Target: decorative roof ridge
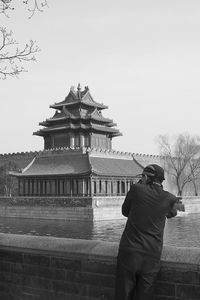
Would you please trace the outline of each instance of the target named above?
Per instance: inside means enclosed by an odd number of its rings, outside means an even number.
[[[40,156],[55,155],[65,154],[66,153],[75,154],[80,153],[78,154],[83,154],[87,152],[85,147],[57,147],[59,148],[55,148],[47,149],[43,150],[40,154]]]
[[[86,85],[83,91],[81,91],[81,87],[80,82],[77,87],[77,91],[76,92],[74,86],[71,86],[70,91],[68,95],[71,94],[74,99],[80,101],[80,103],[83,99],[84,101],[85,96],[89,94],[91,98],[92,101],[95,102],[92,96],[89,91],[89,87],[87,86]],[[67,98],[66,96],[65,100]]]
[[[36,158],[35,156],[32,161],[23,169],[22,169],[21,173],[23,173],[27,171],[32,165],[34,162]]]
[[[85,100],[83,99],[89,94],[90,97],[93,102],[95,102],[95,101],[92,96],[89,90],[89,87],[87,86],[85,86],[85,88],[81,93],[81,97],[82,95],[81,100]]]
[[[155,154],[148,154],[138,153],[126,152],[114,150],[103,149],[97,148],[88,148],[87,151],[94,155],[108,155],[118,157],[122,157],[131,158],[136,160],[140,158],[149,158],[162,159],[163,157],[163,156]]]
[[[41,150],[37,151],[32,151],[18,152],[8,153],[4,153],[0,154],[0,159],[6,159],[10,157],[19,156],[26,156],[37,155],[41,152],[43,151]]]
[[[83,153],[87,152],[91,152],[98,153],[96,152],[102,153],[106,153],[118,155],[129,155],[136,158],[136,157],[143,158],[163,158],[163,156],[156,154],[150,154],[138,153],[126,152],[115,150],[112,149],[112,150],[97,148],[83,147],[57,147],[59,148],[54,148],[42,150],[28,151],[22,152],[4,153],[0,154],[0,159],[5,158],[16,156],[28,156],[37,155],[49,152],[58,152],[62,151],[67,152],[72,151],[70,152],[78,151],[82,151]]]
[[[135,157],[139,157],[137,156],[142,157],[147,157],[150,158],[148,157],[152,158],[150,157],[159,158],[163,158],[163,156],[158,154],[151,154],[137,153],[133,153],[134,158]]]
[[[107,156],[109,158],[115,158],[133,160],[133,158],[132,153],[128,152],[124,152],[115,150],[104,149],[98,148],[88,148],[87,150],[91,156],[96,157],[103,157]]]

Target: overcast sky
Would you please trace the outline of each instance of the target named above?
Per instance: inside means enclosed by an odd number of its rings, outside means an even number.
[[[76,87],[80,83],[82,87],[88,86],[95,101],[108,105],[109,109],[103,111],[103,115],[112,119],[117,123],[117,128],[123,133],[122,137],[113,138],[113,148],[117,150],[128,151],[136,153],[158,154],[159,150],[156,139],[159,134],[173,135],[185,132],[192,134],[200,134],[200,0],[100,0],[61,0],[57,1],[49,0],[49,8],[45,9],[43,13],[37,13],[32,19],[28,20],[28,13],[20,7],[12,13],[10,19],[0,16],[1,24],[12,30],[16,39],[22,44],[31,39],[36,40],[41,51],[37,56],[37,62],[27,65],[28,72],[21,75],[19,79],[0,80],[1,92],[0,138],[1,137],[0,153],[17,152],[43,149],[43,139],[31,134],[40,128],[38,123],[53,115],[55,110],[48,108],[51,104],[64,100],[72,85]]]

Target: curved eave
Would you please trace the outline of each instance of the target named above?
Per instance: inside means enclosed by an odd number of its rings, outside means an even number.
[[[79,104],[84,104],[86,106],[93,107],[101,109],[107,109],[108,107],[108,106],[101,104],[100,104],[96,102],[92,103],[93,102],[89,103],[91,102],[76,100],[78,101],[69,102],[65,102],[59,103],[52,105],[50,105],[50,109],[51,108],[62,110],[63,106],[73,106]]]
[[[118,134],[122,135],[121,134],[118,129],[116,129],[109,127],[103,126],[99,126],[93,125],[92,128],[93,129],[97,131],[103,131],[109,133]]]
[[[122,178],[137,179],[137,178],[139,179],[142,177],[139,175],[115,175],[109,174],[105,172],[104,174],[104,172],[92,171],[92,175],[96,176],[109,177]]]
[[[119,131],[119,130],[109,127],[103,126],[99,126],[91,124],[86,125],[84,124],[77,124],[79,125],[71,124],[67,124],[69,125],[61,126],[57,126],[49,128],[44,128],[40,130],[33,133],[33,135],[37,135],[42,136],[49,132],[65,131],[68,130],[81,130],[79,129],[86,130],[91,130],[99,132],[104,132],[108,134],[110,134],[114,136],[118,136],[122,135]]]
[[[74,177],[87,176],[91,174],[91,170],[88,170],[88,171],[80,173],[56,173],[52,174],[48,173],[38,174],[29,174],[17,173],[13,173],[9,175],[22,178],[24,178],[31,177],[29,178],[38,177],[36,178],[41,177],[39,178],[46,177],[60,177],[67,176]]]
[[[115,123],[110,119],[101,117],[93,116],[64,116],[66,117],[55,118],[51,118],[44,120],[46,121],[40,122],[39,121],[39,125],[42,126],[50,127],[52,123],[54,123],[67,120],[68,121],[72,120],[89,121],[97,121],[101,123],[105,123],[110,127],[118,125]]]
[[[120,132],[118,133],[114,134],[116,133],[112,134],[112,137],[122,136],[124,135]]]
[[[34,134],[32,135],[43,136],[45,135],[40,131],[37,131],[32,133]]]

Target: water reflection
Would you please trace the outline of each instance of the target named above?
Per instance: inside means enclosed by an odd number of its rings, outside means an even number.
[[[4,233],[23,234],[46,236],[51,236],[69,238],[96,239],[107,241],[114,241],[118,242],[125,225],[126,219],[120,220],[101,221],[95,222],[78,221],[50,220],[27,219],[13,218],[0,218],[0,232]],[[167,220],[164,235],[164,244],[180,246],[200,247],[200,213],[196,214],[183,214],[172,219]]]

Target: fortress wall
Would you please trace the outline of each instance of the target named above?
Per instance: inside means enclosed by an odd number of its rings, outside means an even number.
[[[43,300],[95,300],[99,299],[110,300],[114,300],[114,285],[115,279],[116,259],[118,248],[118,244],[109,242],[67,239],[58,238],[5,234],[0,234],[0,299]],[[154,300],[200,300],[200,295],[199,267],[200,265],[200,249],[190,248],[185,248],[165,247],[163,250],[161,268],[155,287]]]
[[[51,155],[51,153],[58,153],[58,154],[64,151],[69,151],[72,153],[81,151],[80,147],[76,149],[66,148],[58,148],[58,149],[51,150],[53,149],[41,151],[15,153],[1,154],[0,155],[0,167],[5,164],[10,163],[8,162],[15,164],[19,169],[23,169],[24,168],[32,161],[35,156],[40,155]],[[158,155],[152,155],[136,153],[132,153],[122,152],[113,150],[111,151],[107,151],[108,155],[114,154],[115,155],[124,156],[122,155],[128,156],[128,155],[133,157],[137,162],[143,166],[154,163],[163,166],[162,157]],[[164,188],[168,190],[176,195],[177,193],[177,188],[172,182],[171,178],[167,175],[165,181],[163,182]],[[189,184],[185,187],[184,194],[186,195],[190,195],[194,193],[193,185]],[[91,151],[95,151],[95,149],[91,149]],[[90,151],[89,148],[88,151]],[[97,148],[96,151],[98,150]]]
[[[121,206],[124,200],[124,196],[117,196],[113,197],[68,197],[0,197],[0,217],[19,218],[49,219],[66,220],[74,220],[83,221],[87,220],[91,221],[102,220],[122,219],[123,217],[121,213]]]
[[[57,152],[59,153],[63,151],[69,151],[74,152],[75,150],[79,151],[79,149],[63,148],[57,148],[59,149],[35,151],[26,152],[22,152],[10,153],[0,154],[0,166],[7,162],[11,161],[17,163],[17,161],[20,165],[27,166],[34,157],[40,154],[44,153],[45,155],[49,154],[50,156],[51,152]],[[153,155],[134,153],[130,153],[117,151],[113,150],[109,151],[104,150],[105,154],[107,151],[110,156],[112,153],[116,155],[117,154],[122,156],[124,155],[128,156],[127,155],[131,156],[137,160],[142,166],[144,166],[151,163],[155,163],[160,164],[161,162],[161,157],[158,155]],[[96,149],[91,149],[91,151],[94,151],[98,149]]]
[[[49,219],[66,220],[76,220],[83,221],[87,220],[91,221],[102,220],[114,220],[123,219],[121,211],[121,207],[124,200],[125,196],[110,196],[106,197],[38,197],[0,197],[0,217],[19,218]],[[183,197],[182,202],[186,213],[200,213],[200,197]]]
[[[20,169],[22,169],[26,167],[33,159],[33,158],[41,152],[37,151],[34,151],[36,152],[24,152],[18,153],[20,152],[14,153],[0,154],[0,167],[5,164],[10,163],[16,164]]]

